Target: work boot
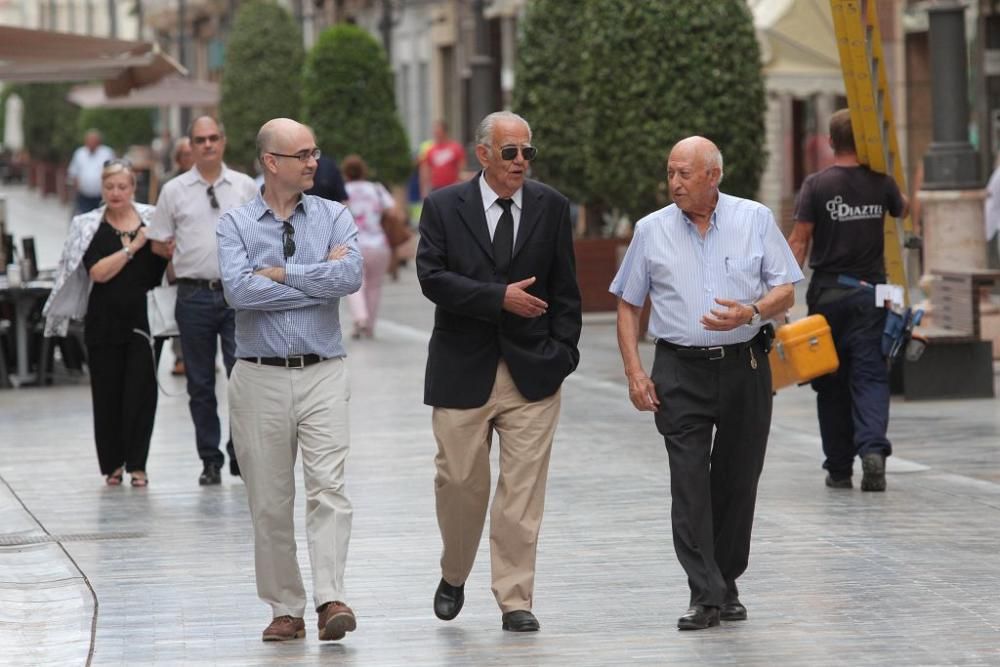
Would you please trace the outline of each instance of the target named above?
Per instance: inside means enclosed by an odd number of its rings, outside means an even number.
[[[861,485],[862,491],[871,491],[880,492],[885,491],[886,487],[885,470],[885,456],[880,453],[872,453],[862,456],[862,466],[864,473]]]

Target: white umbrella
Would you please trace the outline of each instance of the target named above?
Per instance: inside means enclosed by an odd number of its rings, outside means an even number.
[[[16,153],[24,148],[23,119],[23,101],[16,93],[8,96],[6,101],[2,142],[4,148]]]

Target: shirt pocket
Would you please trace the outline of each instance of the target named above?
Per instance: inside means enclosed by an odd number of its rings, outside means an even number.
[[[761,276],[762,255],[746,257],[727,257],[724,263],[725,275],[728,297],[734,300],[745,303],[752,301],[760,296],[759,291],[762,283]]]

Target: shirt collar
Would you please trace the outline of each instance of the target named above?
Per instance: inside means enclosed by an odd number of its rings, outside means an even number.
[[[186,172],[180,177],[185,179],[185,184],[188,185],[202,184],[206,186],[211,185],[216,185],[223,182],[230,183],[228,167],[223,162],[219,177],[215,183],[209,183],[201,174],[196,165]]]
[[[726,200],[728,196],[719,191],[716,206],[710,218],[709,227],[714,227],[718,228],[720,217],[725,217],[725,210],[728,205]],[[683,220],[690,225],[694,224],[684,211],[677,207],[678,210]]]
[[[278,219],[271,208],[263,197],[265,185],[261,185],[252,201],[251,213],[255,220],[260,220],[265,213],[269,213],[273,218]],[[300,208],[308,216],[308,207],[307,209],[308,198],[304,193],[300,193],[299,200],[293,210],[293,215]]]
[[[485,178],[485,172],[480,172],[479,185],[484,207],[484,211],[489,209],[500,197],[495,192],[489,185]],[[510,197],[519,210],[523,210],[522,204],[523,196],[523,185]]]

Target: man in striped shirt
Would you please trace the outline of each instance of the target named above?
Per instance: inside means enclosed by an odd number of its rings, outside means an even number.
[[[228,388],[233,438],[246,484],[255,536],[255,565],[258,596],[272,607],[273,619],[263,633],[263,641],[280,641],[304,637],[305,592],[296,555],[293,517],[296,446],[301,449],[306,492],[306,525],[320,640],[338,640],[357,627],[354,613],[344,602],[344,571],[352,520],[352,507],[344,489],[344,467],[349,448],[348,411],[349,388],[338,311],[339,299],[360,289],[363,263],[357,244],[357,229],[349,210],[342,204],[302,193],[312,186],[319,152],[310,129],[290,119],[273,119],[261,128],[256,142],[266,184],[252,201],[223,215],[217,227],[219,261],[226,299],[236,311],[236,362]]]
[[[691,588],[690,609],[677,620],[680,630],[695,630],[747,618],[747,610],[739,600],[736,581],[747,567],[756,492],[771,420],[772,390],[765,322],[782,314],[794,301],[794,283],[804,278],[769,209],[758,203],[719,192],[723,163],[719,148],[703,137],[690,137],[679,142],[670,152],[666,169],[673,204],[642,218],[610,291],[620,297],[618,309],[618,339],[629,386],[630,399],[638,410],[655,412],[655,424],[665,440],[670,470],[674,546]],[[650,377],[643,370],[637,343],[641,310],[648,294],[652,304],[649,333],[657,339],[655,360]]]

